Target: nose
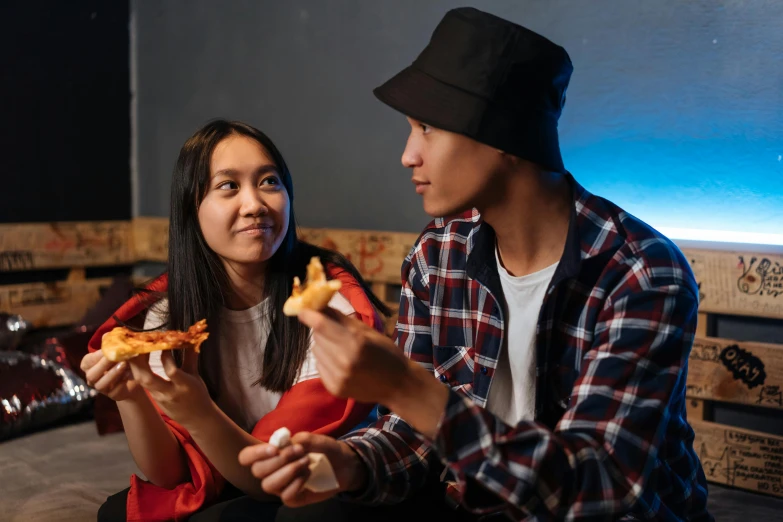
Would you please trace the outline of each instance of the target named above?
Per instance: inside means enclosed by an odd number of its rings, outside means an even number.
[[[422,159],[415,139],[412,132],[407,141],[405,149],[403,152],[401,160],[403,166],[407,168],[412,168],[422,166]]]
[[[265,203],[262,196],[261,191],[255,189],[255,187],[249,186],[242,189],[240,196],[240,214],[244,216],[253,217],[261,216],[268,213],[268,208]]]

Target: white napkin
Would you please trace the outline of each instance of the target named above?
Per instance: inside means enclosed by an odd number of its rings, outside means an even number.
[[[308,453],[308,457],[310,461],[309,468],[311,473],[310,476],[304,485],[305,488],[316,493],[331,491],[338,488],[339,484],[331,464],[325,455],[321,453]],[[269,439],[269,443],[279,449],[282,449],[290,444],[291,433],[287,428],[283,427],[275,431]]]

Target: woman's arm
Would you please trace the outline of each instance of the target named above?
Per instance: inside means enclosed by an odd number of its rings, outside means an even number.
[[[117,402],[131,453],[139,469],[150,483],[170,490],[189,479],[190,472],[182,447],[168,427],[146,392],[141,386],[136,386],[127,398]],[[150,307],[144,320],[144,330],[158,329],[164,324],[167,311],[167,301],[163,300]]]
[[[188,480],[190,474],[182,447],[169,429],[143,388],[137,387],[128,399],[117,402],[131,453],[140,471],[153,484],[170,490]]]
[[[248,495],[261,500],[278,500],[274,496],[264,493],[261,488],[260,481],[252,475],[249,468],[240,465],[237,457],[240,451],[250,445],[258,444],[262,442],[246,432],[230,419],[215,403],[211,402],[209,407],[199,415],[182,423],[206,457],[225,479]]]

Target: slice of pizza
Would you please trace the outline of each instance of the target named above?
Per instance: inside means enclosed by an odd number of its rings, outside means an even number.
[[[296,316],[304,309],[321,310],[325,308],[333,296],[341,287],[341,282],[337,280],[327,280],[323,267],[318,257],[312,257],[307,269],[306,278],[303,286],[298,277],[295,277],[291,295],[284,304],[283,313],[288,316]]]
[[[206,320],[202,319],[190,327],[187,331],[169,330],[163,330],[136,332],[124,327],[116,327],[103,336],[101,349],[105,357],[113,362],[125,361],[141,354],[157,351],[187,348],[192,348],[198,353],[201,345],[208,337]]]

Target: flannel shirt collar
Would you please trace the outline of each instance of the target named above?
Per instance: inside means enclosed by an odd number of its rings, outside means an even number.
[[[572,208],[564,251],[550,285],[550,289],[556,286],[562,281],[576,277],[580,273],[582,262],[605,252],[615,250],[620,237],[616,217],[604,199],[594,196],[578,183],[571,174],[567,174],[566,178],[570,186],[574,204]],[[469,251],[466,269],[468,276],[482,284],[496,296],[502,295],[498,269],[495,257],[496,235],[491,226],[480,220],[477,228],[473,235],[472,246]]]

